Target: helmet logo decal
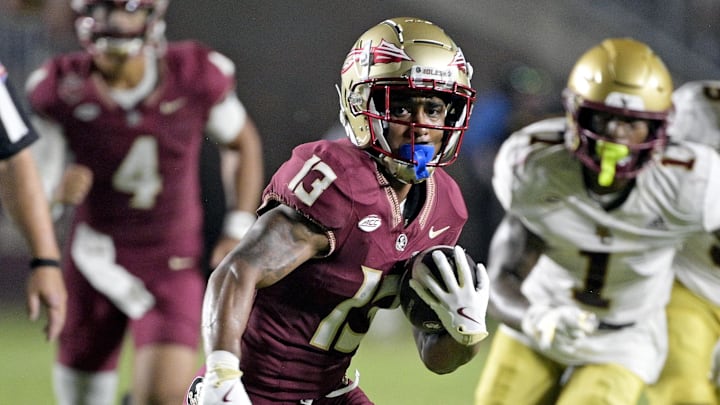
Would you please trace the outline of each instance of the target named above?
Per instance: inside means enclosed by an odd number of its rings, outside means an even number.
[[[405,51],[394,44],[386,41],[383,39],[378,46],[374,47],[370,46],[362,46],[352,49],[347,56],[342,68],[342,74],[347,71],[356,63],[365,66],[379,64],[393,63],[413,60]]]
[[[645,106],[642,97],[634,95],[624,93],[616,92],[610,92],[607,96],[605,100],[605,104],[612,107],[641,111],[645,110]]]
[[[99,105],[95,103],[84,103],[77,106],[73,111],[73,117],[79,120],[79,121],[88,122],[95,120],[101,113],[101,109]]]
[[[458,49],[453,59],[450,63],[449,66],[455,67],[462,72],[466,74],[470,73],[469,65],[466,60],[462,51],[458,47]]]

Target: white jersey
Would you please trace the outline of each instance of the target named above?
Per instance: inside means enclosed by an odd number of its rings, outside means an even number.
[[[685,84],[677,89],[673,94],[673,100],[675,107],[675,115],[669,130],[670,136],[675,139],[683,139],[703,143],[720,151],[720,81],[693,81]],[[698,295],[712,302],[716,305],[720,304],[720,244],[713,234],[702,233],[687,241],[682,250],[677,253],[674,265],[676,276],[685,286]]]
[[[720,159],[710,148],[697,144],[670,145],[663,156],[651,162],[637,177],[636,184],[623,203],[614,209],[606,210],[588,194],[582,178],[582,165],[566,148],[563,141],[565,118],[543,120],[513,134],[502,146],[496,158],[493,182],[496,194],[506,210],[518,216],[528,228],[546,242],[547,249],[523,284],[522,291],[532,304],[573,305],[595,313],[605,325],[627,326],[618,333],[629,334],[618,350],[608,350],[608,334],[602,331],[588,339],[588,345],[574,358],[557,359],[570,363],[615,361],[625,365],[649,383],[656,378],[662,366],[666,344],[664,325],[664,308],[669,299],[673,276],[671,267],[674,255],[684,239],[699,232],[720,228],[720,212],[716,205],[720,192]],[[645,340],[634,338],[636,334],[647,335]],[[638,365],[637,357],[645,358]],[[655,325],[646,325],[650,319]]]

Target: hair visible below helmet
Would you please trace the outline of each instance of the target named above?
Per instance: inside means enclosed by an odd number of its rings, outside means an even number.
[[[391,175],[406,183],[414,183],[422,181],[430,175],[435,167],[448,165],[456,159],[475,98],[475,90],[471,88],[472,69],[461,50],[441,28],[428,21],[410,17],[387,19],[361,35],[349,52],[341,69],[341,85],[338,89],[340,100],[340,120],[353,144],[366,150],[382,164]],[[392,120],[388,103],[392,92],[409,90],[430,92],[448,102],[447,120],[443,126],[420,125],[416,123]],[[445,133],[439,153],[435,156],[427,156],[427,151],[413,144],[398,152],[391,151],[386,138],[388,122],[400,123],[409,126],[443,130]]]
[[[164,18],[169,0],[71,0],[71,6],[77,15],[75,26],[76,34],[81,45],[91,53],[101,53],[108,52],[132,55],[138,53],[144,45],[162,46],[164,42],[165,23]],[[114,29],[105,21],[98,19],[95,12],[99,7],[105,7],[109,10],[118,9],[123,9],[129,12],[141,10],[148,10],[148,15],[142,28],[135,31],[125,31]]]
[[[586,167],[601,174],[609,174],[609,181],[615,178],[634,178],[651,158],[654,152],[663,148],[666,142],[666,125],[668,116],[672,108],[672,98],[673,85],[671,76],[661,59],[645,44],[629,38],[614,38],[606,40],[586,52],[579,58],[570,74],[563,98],[569,126],[566,136],[566,144]],[[648,120],[650,132],[645,142],[636,145],[624,144],[591,130],[590,121],[593,113],[603,112],[628,118]]]

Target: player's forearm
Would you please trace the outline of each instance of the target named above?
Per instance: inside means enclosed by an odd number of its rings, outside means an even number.
[[[329,242],[325,233],[317,229],[297,212],[287,206],[281,205],[261,215],[256,223],[257,231],[244,238],[213,272],[208,282],[203,308],[203,335],[206,353],[218,350],[228,351],[239,356],[240,348],[240,340],[246,328],[254,300],[256,290],[273,285],[306,261],[327,249]]]
[[[243,141],[238,144],[238,150],[239,158],[234,177],[236,210],[244,211],[254,213],[258,206],[260,201],[261,192],[264,185],[264,173],[262,143],[253,123],[248,120],[241,136]]]
[[[244,287],[229,268],[229,264],[227,260],[211,274],[206,291],[204,299],[202,317],[202,329],[205,353],[221,350],[227,351],[240,357],[240,339],[245,330],[252,306],[255,291],[254,287],[249,289]]]
[[[529,306],[528,300],[521,294],[519,285],[510,287],[502,283],[509,283],[514,284],[514,281],[508,280],[502,282],[498,280],[492,280],[491,283],[493,287],[488,308],[488,312],[491,317],[511,327],[519,330],[521,326],[522,320]]]
[[[60,255],[46,197],[43,190],[35,165],[29,150],[25,149],[9,160],[0,164],[0,197],[9,214],[27,241],[33,256],[50,259],[57,259]]]
[[[529,302],[522,293],[521,288],[522,283],[535,266],[545,247],[543,241],[533,234],[526,228],[518,217],[508,214],[498,227],[493,236],[487,268],[490,279],[491,291],[488,311],[492,317],[514,328],[519,329],[523,318],[529,306]]]
[[[491,291],[488,309],[490,316],[499,321],[509,326],[519,330],[524,316],[530,304],[526,297],[522,294],[521,287],[525,277],[518,273],[527,274],[523,271],[519,271],[518,266],[523,266],[530,263],[515,258],[522,255],[516,251],[513,255],[508,252],[499,255],[489,262],[488,271],[490,278]]]

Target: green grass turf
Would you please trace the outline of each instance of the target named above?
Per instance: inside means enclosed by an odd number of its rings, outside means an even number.
[[[473,391],[486,354],[486,349],[470,363],[449,375],[436,375],[426,370],[419,359],[409,330],[404,321],[396,316],[386,316],[380,319],[363,342],[348,372],[352,376],[357,368],[361,375],[361,386],[374,402],[381,405],[471,405]],[[54,346],[44,341],[41,322],[32,323],[26,319],[23,308],[4,305],[0,313],[0,390],[2,398],[10,400],[13,405],[49,405],[54,404],[51,383],[51,366],[55,353]],[[128,389],[132,353],[130,346],[126,344],[121,363],[120,395]],[[398,330],[392,333],[383,332],[382,323],[400,322]]]
[[[381,316],[363,342],[348,371],[348,375],[353,376],[356,369],[360,371],[361,379],[360,386],[377,405],[472,405],[474,388],[483,366],[490,344],[489,338],[484,345],[483,349],[473,361],[450,374],[436,375],[425,369],[418,356],[408,327],[398,312],[388,316]],[[54,405],[51,383],[51,367],[55,352],[54,346],[44,341],[41,322],[32,323],[25,318],[24,308],[2,305],[0,312],[0,404],[27,405]],[[117,404],[129,387],[132,347],[127,341],[121,359],[119,391]],[[382,325],[395,322],[397,330],[390,332]],[[490,326],[491,338],[496,325],[492,322]],[[637,405],[646,405],[645,397]]]

